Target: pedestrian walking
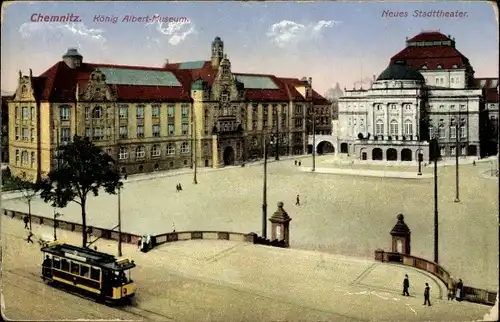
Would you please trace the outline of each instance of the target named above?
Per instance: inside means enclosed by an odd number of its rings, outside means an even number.
[[[463,283],[461,279],[459,279],[459,281],[456,286],[456,295],[455,297],[457,301],[462,301],[463,293]]]
[[[29,229],[28,225],[29,221],[27,214],[26,217],[25,215],[23,219],[25,226],[24,224],[24,229]]]
[[[473,162],[473,166],[476,166],[476,163],[474,159]]]
[[[410,296],[408,290],[410,286],[409,279],[407,274],[405,274],[405,278],[403,282],[403,296]]]
[[[301,166],[301,162],[299,160],[298,165],[299,166]]]
[[[295,166],[297,166],[297,160],[295,160],[294,163]]]
[[[428,284],[429,283],[425,283],[426,287],[425,286],[424,297],[424,302],[423,306],[424,305],[428,304],[428,306],[431,306],[430,299],[430,288]]]
[[[27,243],[34,243],[32,239],[33,235],[34,234],[30,231],[28,234],[27,239]]]
[[[177,184],[176,187],[176,192],[177,192],[181,191],[179,189],[179,184]]]
[[[298,194],[296,197],[296,201],[295,205],[298,205],[299,207],[300,203],[300,197]]]
[[[181,185],[179,182],[178,187],[179,185],[179,191],[182,191],[183,190]]]

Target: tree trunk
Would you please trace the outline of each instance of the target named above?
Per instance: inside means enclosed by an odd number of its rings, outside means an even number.
[[[82,247],[85,248],[87,247],[87,236],[86,217],[86,198],[82,198],[81,201],[81,205],[82,225]]]

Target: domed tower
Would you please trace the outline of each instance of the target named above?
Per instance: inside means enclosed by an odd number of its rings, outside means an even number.
[[[72,69],[74,69],[80,66],[82,62],[83,57],[79,54],[76,48],[69,48],[65,55],[62,57],[64,62]]]
[[[211,47],[212,49],[212,53],[211,57],[212,67],[214,68],[218,68],[222,59],[223,59],[224,52],[223,48],[224,44],[220,37],[217,36],[212,43]]]

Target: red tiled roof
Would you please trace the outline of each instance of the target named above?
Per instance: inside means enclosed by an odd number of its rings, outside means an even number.
[[[444,41],[449,40],[449,38],[443,34],[439,32],[435,31],[428,31],[426,32],[422,32],[408,40],[410,42],[432,41]]]
[[[466,68],[469,64],[469,60],[456,49],[450,46],[410,46],[405,48],[391,58],[391,64],[398,60],[405,60],[408,65],[416,69],[421,69],[424,65],[430,70],[434,70],[439,64],[444,69],[452,69],[455,64],[457,68]]]
[[[488,77],[484,77],[486,78],[475,78],[473,83],[473,87],[483,89],[484,97],[485,101],[488,103],[498,103],[499,101],[499,94],[498,90],[499,90],[498,78]]]
[[[154,86],[121,85],[114,85],[115,90],[119,101],[165,101],[176,102],[178,101],[187,102],[191,101],[190,93],[182,87]]]

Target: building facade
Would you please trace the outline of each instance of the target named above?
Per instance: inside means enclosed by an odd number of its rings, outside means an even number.
[[[474,77],[474,71],[467,58],[455,49],[454,39],[437,32],[424,32],[407,41],[407,47],[391,58],[389,67],[383,71],[369,89],[346,90],[344,96],[339,99],[339,114],[338,137],[341,153],[351,154],[362,160],[413,161],[421,159],[428,160],[428,143],[431,138],[438,138],[442,157],[463,156],[483,156],[496,152],[484,143],[491,139],[491,131],[485,131],[490,125],[486,105],[488,101],[498,100],[498,93],[486,98],[484,89],[476,86],[477,81]]]
[[[2,165],[9,164],[9,150],[8,145],[9,141],[8,132],[8,119],[9,121],[8,103],[12,100],[12,96],[6,96],[1,96],[1,137],[0,135],[1,144],[0,148],[1,154],[1,159]]]
[[[88,137],[117,160],[122,171],[130,174],[194,166],[194,161],[198,167],[214,167],[242,163],[251,158],[262,157],[264,144],[269,144],[269,155],[304,154],[307,148],[306,130],[308,111],[324,106],[325,99],[312,89],[312,79],[294,79],[265,75],[233,73],[221,39],[217,36],[211,45],[211,60],[167,64],[160,68],[112,65],[87,63],[75,49],[68,50],[62,60],[37,77],[19,73],[19,84],[13,99],[9,104],[9,166],[14,175],[33,178],[45,175],[55,167],[55,156],[58,146],[68,143],[75,134]]]

